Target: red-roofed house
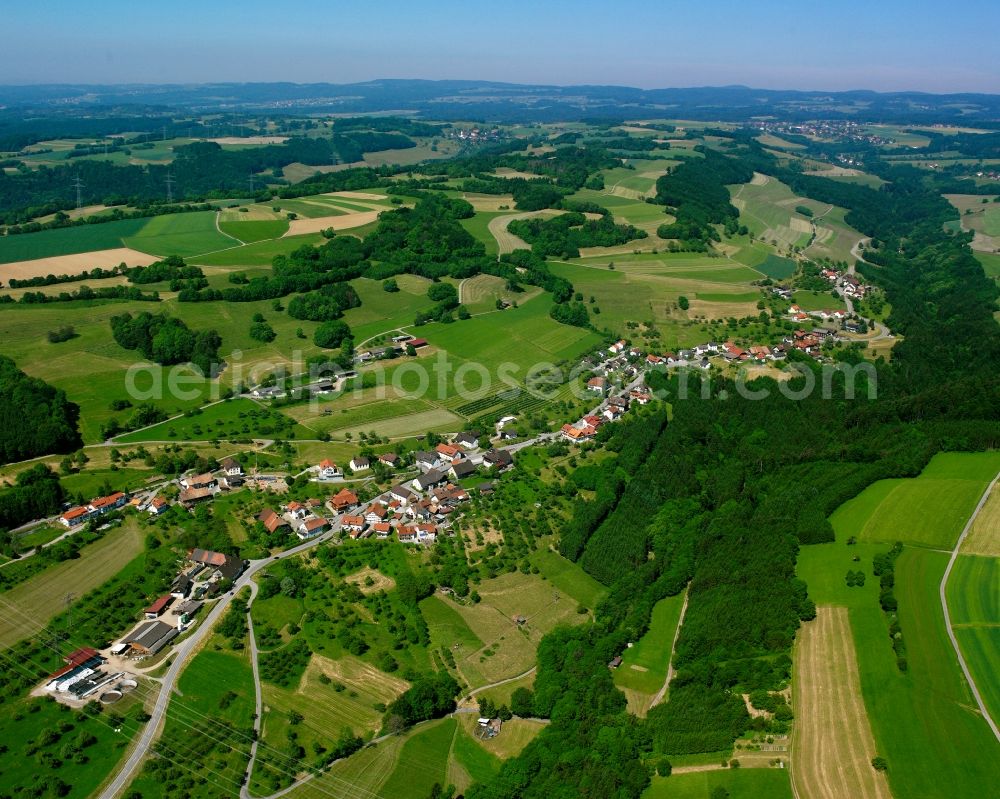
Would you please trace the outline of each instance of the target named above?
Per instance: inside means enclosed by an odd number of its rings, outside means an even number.
[[[110,495],[93,499],[88,506],[94,513],[102,514],[122,506],[127,503],[127,495],[122,492],[117,492]]]
[[[318,464],[318,476],[322,479],[331,479],[343,476],[343,473],[335,463],[328,459],[325,459]]]
[[[70,509],[60,516],[60,522],[68,528],[76,526],[85,522],[91,517],[91,511],[86,507],[79,506]]]
[[[326,504],[330,510],[337,513],[342,512],[358,504],[359,500],[358,496],[351,490],[344,488],[328,500]]]
[[[159,515],[165,512],[169,506],[167,502],[163,497],[157,496],[151,501],[147,509],[150,514],[155,515]]]
[[[157,619],[167,608],[173,601],[174,597],[170,594],[164,594],[148,607],[144,611],[145,618],[150,620]]]
[[[328,529],[329,523],[324,517],[311,517],[304,520],[298,527],[297,534],[300,539],[306,539],[317,535]]]
[[[261,512],[257,517],[262,523],[267,531],[272,534],[282,527],[289,527],[288,522],[272,509],[268,508]]]

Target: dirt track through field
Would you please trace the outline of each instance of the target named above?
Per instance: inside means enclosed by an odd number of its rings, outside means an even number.
[[[795,691],[795,730],[792,750],[793,780],[798,796],[804,799],[892,799],[886,777],[870,765],[876,750],[861,691],[853,639],[847,609],[840,607],[818,607],[815,620],[804,625],[797,645]]]

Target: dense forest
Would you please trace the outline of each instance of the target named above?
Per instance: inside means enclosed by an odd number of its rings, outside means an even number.
[[[578,258],[582,247],[607,247],[624,244],[630,241],[647,238],[648,233],[629,224],[616,224],[611,214],[604,209],[599,209],[604,212],[596,219],[588,219],[582,212],[572,211],[550,219],[537,218],[512,220],[508,225],[508,230],[531,245],[532,251],[542,256],[552,256],[564,258]]]
[[[219,348],[221,344],[221,338],[215,330],[193,331],[180,319],[162,314],[154,315],[148,312],[143,312],[134,317],[129,313],[113,316],[110,321],[112,334],[116,343],[128,350],[136,350],[146,359],[165,365],[191,363],[205,375],[214,375],[220,364]]]
[[[79,407],[68,401],[64,392],[56,389],[39,379],[31,377],[18,369],[14,361],[0,354],[0,464],[28,459],[44,454],[70,452],[82,445],[77,426]]]
[[[12,486],[0,489],[0,530],[11,529],[33,519],[45,518],[58,512],[63,498],[63,490],[57,475],[43,464],[38,464],[18,474]]]

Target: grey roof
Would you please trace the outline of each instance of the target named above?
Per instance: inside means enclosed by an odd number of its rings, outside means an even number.
[[[502,450],[491,449],[484,455],[484,462],[490,465],[508,465],[513,463],[513,459],[509,452]]]
[[[130,644],[141,647],[153,653],[158,652],[178,634],[177,629],[160,621],[149,621],[140,625],[127,636],[125,641]]]
[[[436,485],[446,479],[446,476],[443,472],[433,469],[416,478],[418,485],[423,489]]]
[[[466,459],[453,464],[451,468],[452,471],[457,478],[461,478],[476,472],[476,465]]]

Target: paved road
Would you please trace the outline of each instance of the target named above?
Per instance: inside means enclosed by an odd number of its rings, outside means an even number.
[[[984,493],[962,532],[953,550],[948,564],[940,584],[939,591],[947,632],[958,660],[972,693],[983,716],[996,738],[1000,743],[1000,729],[986,708],[978,688],[963,656],[953,629],[946,597],[947,583],[963,542],[1000,478],[999,472]]]
[[[248,634],[252,671],[255,688],[255,703],[254,730],[256,734],[252,743],[244,780],[240,790],[240,799],[251,799],[248,787],[256,757],[258,746],[262,732],[262,690],[259,673],[259,652],[256,641],[251,611],[251,607],[258,591],[258,586],[257,582],[250,582],[250,589],[251,593],[247,603],[247,616]]]
[[[113,799],[124,790],[131,781],[161,731],[175,684],[189,659],[197,650],[202,641],[211,630],[227,608],[233,597],[244,587],[252,584],[252,576],[274,561],[297,555],[332,537],[337,529],[333,529],[311,540],[290,549],[272,558],[251,561],[247,569],[236,581],[231,591],[217,601],[194,633],[175,648],[175,655],[167,672],[162,679],[162,685],[149,719],[131,753],[114,778],[100,794],[100,799]]]

